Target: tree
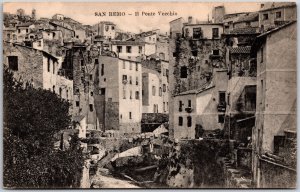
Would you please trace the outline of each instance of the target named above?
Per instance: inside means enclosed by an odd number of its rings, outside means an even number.
[[[84,160],[78,137],[73,137],[71,147],[64,151],[54,150],[54,143],[55,141],[54,134],[62,130],[69,128],[70,124],[69,107],[69,103],[50,91],[40,89],[36,89],[29,85],[24,86],[22,83],[18,82],[13,78],[13,74],[5,67],[4,72],[4,131],[4,175],[3,179],[5,187],[22,188],[57,188],[78,187]]]

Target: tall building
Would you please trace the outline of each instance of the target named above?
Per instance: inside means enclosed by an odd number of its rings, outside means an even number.
[[[142,98],[141,94],[142,90],[142,70],[141,63],[137,61],[102,55],[99,58],[100,63],[98,77],[99,78],[97,86],[98,91],[95,96],[95,101],[98,105],[95,110],[99,110],[98,114],[103,117],[98,117],[100,121],[100,125],[105,131],[110,130],[118,135],[135,134],[141,132],[142,104]]]
[[[296,121],[296,104],[297,96],[296,92],[297,70],[297,43],[296,39],[297,35],[297,26],[296,22],[290,22],[258,36],[253,48],[254,52],[257,56],[257,93],[255,129],[253,131],[253,165],[252,169],[255,186],[261,188],[294,188],[296,185],[296,137],[297,132]],[[278,177],[278,175],[284,175],[284,177]]]
[[[187,91],[201,89],[203,85],[211,81],[213,73],[213,68],[225,68],[225,46],[221,36],[223,33],[223,24],[206,23],[204,22],[200,24],[182,23],[183,19],[180,18],[177,20],[170,22],[171,31],[178,34],[175,36],[171,35],[169,51],[170,58],[169,59],[169,66],[170,76],[169,85],[170,89],[169,106],[170,136],[175,135],[172,129],[175,125],[173,124],[178,120],[174,119],[174,114],[176,109],[174,101],[174,96]]]

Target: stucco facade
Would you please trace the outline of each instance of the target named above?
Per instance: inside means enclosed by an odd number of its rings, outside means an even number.
[[[262,155],[266,153],[275,153],[275,136],[284,136],[288,133],[292,133],[296,134],[296,102],[297,98],[296,89],[296,82],[297,78],[296,74],[297,60],[297,50],[296,52],[297,43],[296,38],[297,34],[296,30],[297,26],[295,22],[283,26],[266,33],[258,37],[259,42],[256,48],[258,68],[257,69],[257,88],[256,119],[255,128],[253,131],[253,148],[255,149],[253,157],[254,166],[253,169],[253,173],[257,187],[275,187],[265,179],[270,176],[267,169],[264,169],[262,162]],[[272,178],[278,181],[277,186],[286,187],[295,186],[295,177],[293,172],[292,177],[288,180],[293,183],[286,182],[286,180],[281,178]],[[286,167],[284,170],[290,172]],[[285,158],[290,158],[290,154]]]
[[[100,91],[105,97],[105,122],[100,122],[100,124],[105,124],[105,130],[114,130],[122,134],[141,133],[142,100],[142,82],[141,84],[142,76],[142,71],[141,64],[137,62],[113,57],[105,56],[100,56],[100,76],[99,87]]]

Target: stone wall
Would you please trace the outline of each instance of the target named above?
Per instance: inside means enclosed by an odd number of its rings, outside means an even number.
[[[8,66],[8,56],[17,56],[18,58],[18,71],[12,71],[14,72],[14,76],[16,79],[21,81],[25,83],[27,82],[32,84],[37,88],[43,88],[43,54],[41,51],[37,50],[27,47],[5,43],[3,45],[3,61],[4,65]]]
[[[266,188],[296,188],[296,170],[293,170],[277,164],[262,160],[260,160],[260,173],[261,173],[260,177],[259,186],[257,187]]]

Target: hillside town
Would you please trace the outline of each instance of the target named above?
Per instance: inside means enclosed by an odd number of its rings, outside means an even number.
[[[61,151],[68,147],[68,137],[77,134],[86,157],[81,182],[81,188],[115,188],[114,179],[121,179],[130,183],[118,187],[175,188],[296,188],[296,141],[297,135],[296,118],[297,14],[296,3],[275,3],[269,2],[260,4],[260,9],[255,12],[245,12],[227,13],[225,5],[214,7],[210,18],[201,22],[192,15],[187,18],[180,17],[169,22],[169,32],[163,34],[157,26],[153,26],[154,30],[133,33],[119,28],[114,22],[102,20],[92,25],[85,25],[60,12],[49,18],[37,18],[37,10],[33,9],[30,15],[20,8],[16,13],[3,12],[3,63],[13,74],[15,79],[37,89],[47,90],[54,93],[60,98],[70,103],[69,112],[73,123],[62,134],[61,139],[53,147]]]

